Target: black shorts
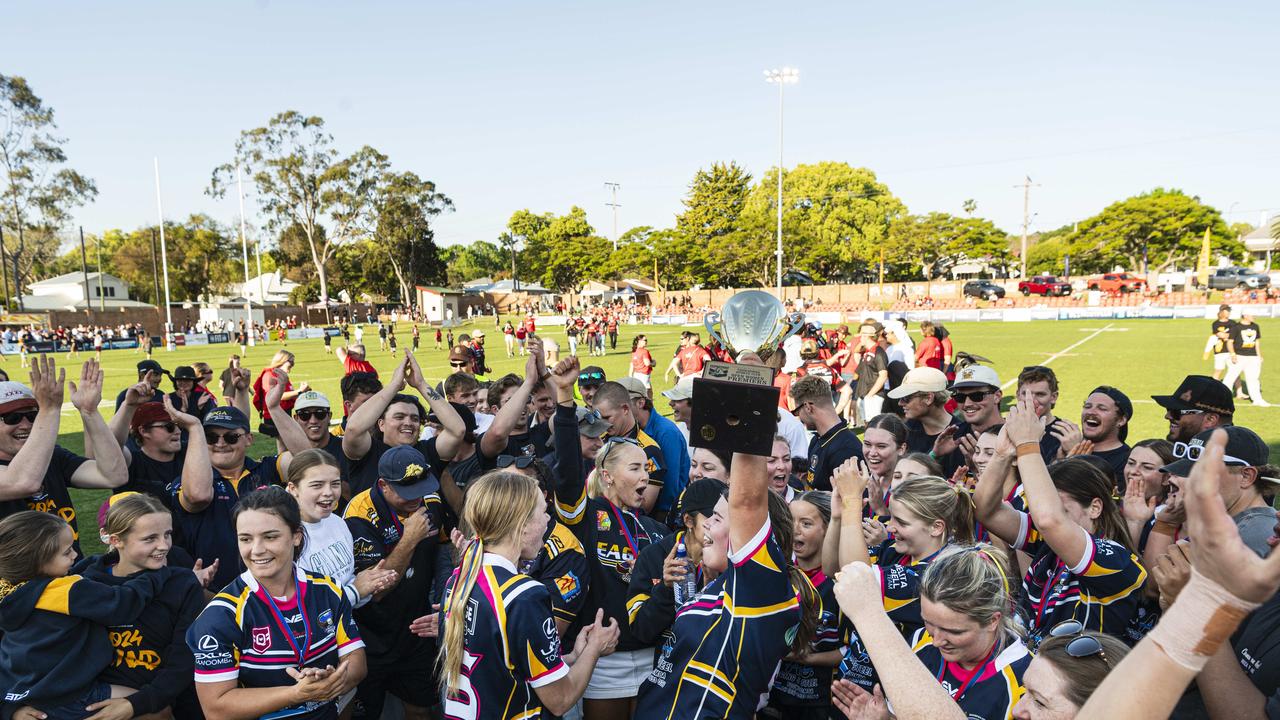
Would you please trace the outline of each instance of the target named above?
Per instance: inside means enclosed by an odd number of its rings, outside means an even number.
[[[381,718],[387,694],[394,695],[406,704],[427,708],[439,705],[441,694],[436,671],[436,643],[421,643],[413,654],[401,657],[374,658],[367,655],[368,670],[364,681],[358,686],[354,718],[364,718],[374,720]]]

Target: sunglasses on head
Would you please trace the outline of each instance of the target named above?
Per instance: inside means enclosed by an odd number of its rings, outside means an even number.
[[[165,430],[166,432],[171,433],[175,432],[178,428],[177,423],[170,421],[168,422],[153,423],[148,425],[143,429],[152,429],[161,428]]]
[[[592,409],[585,413],[579,422],[579,426],[595,424],[603,418],[598,410]]]
[[[1175,458],[1184,458],[1193,461],[1198,461],[1204,450],[1204,445],[1191,445],[1187,443],[1178,441],[1173,443],[1172,453]],[[1249,466],[1250,463],[1238,458],[1224,454],[1223,459],[1224,464],[1243,466]]]
[[[526,469],[531,466],[536,458],[532,456],[515,456],[504,454],[497,457],[496,464],[499,469],[507,468],[513,465],[518,469]]]
[[[228,445],[233,445],[249,433],[237,431],[222,433],[206,431],[205,436],[206,440],[209,445],[217,445],[220,439]]]
[[[18,411],[7,413],[0,417],[6,425],[15,426],[21,423],[24,419],[33,424],[38,414],[38,410],[30,410],[28,411]]]
[[[979,391],[963,392],[957,391],[952,393],[952,397],[959,403],[963,403],[967,400],[977,403],[983,401],[988,395],[992,394],[992,391],[980,390]]]
[[[605,375],[601,372],[597,372],[593,371],[588,373],[581,373],[578,377],[579,382],[591,380],[603,380]]]
[[[326,417],[330,414],[330,410],[326,409],[304,409],[295,411],[295,417],[300,420],[305,421],[309,421],[313,419],[318,419]]]
[[[1049,633],[1050,637],[1062,638],[1075,637],[1067,643],[1066,650],[1069,656],[1079,659],[1096,655],[1110,668],[1111,664],[1100,641],[1096,636],[1084,634],[1085,630],[1084,624],[1077,620],[1071,619],[1062,622],[1054,626]]]
[[[621,444],[629,444],[640,448],[640,442],[636,439],[624,436],[613,436],[606,439],[605,444],[606,449],[604,455],[601,460],[602,465],[606,462],[613,448]]]

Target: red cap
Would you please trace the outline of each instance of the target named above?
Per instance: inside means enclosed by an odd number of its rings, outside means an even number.
[[[161,402],[147,402],[138,407],[133,416],[130,425],[131,431],[136,432],[142,427],[156,423],[171,421],[171,418]]]

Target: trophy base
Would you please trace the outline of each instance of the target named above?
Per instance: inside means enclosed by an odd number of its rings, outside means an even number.
[[[690,446],[768,457],[772,454],[773,439],[777,431],[779,389],[773,386],[699,378],[694,378],[690,425]]]

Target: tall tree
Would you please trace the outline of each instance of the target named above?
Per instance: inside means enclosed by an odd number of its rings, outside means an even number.
[[[896,279],[914,279],[918,277],[930,280],[943,274],[958,263],[966,261],[982,261],[995,265],[1006,264],[1008,260],[1007,235],[988,220],[980,218],[962,218],[945,213],[934,212],[926,215],[907,215],[896,220],[891,226],[886,262],[898,265],[888,273]]]
[[[97,189],[94,181],[65,166],[67,157],[63,148],[67,140],[57,135],[53,109],[45,105],[22,77],[0,75],[0,160],[4,165],[7,186],[0,214],[0,223],[16,233],[19,246],[15,254],[19,259],[14,293],[20,301],[22,278],[29,277],[35,266],[52,260],[58,249],[57,232],[68,220],[72,210],[96,197]],[[8,295],[6,248],[0,240],[0,265],[6,302]],[[35,252],[28,255],[25,247],[27,232],[35,233]]]
[[[1206,228],[1210,231],[1212,249],[1219,254],[1235,257],[1242,256],[1243,246],[1230,231],[1218,210],[1179,190],[1156,188],[1150,192],[1128,198],[1110,205],[1098,214],[1079,223],[1080,245],[1082,250],[1096,253],[1108,265],[1121,265],[1132,271],[1142,271],[1144,254],[1151,272],[1161,272],[1180,263],[1189,263],[1198,255]]]
[[[740,229],[739,219],[744,209],[751,186],[751,175],[735,163],[715,163],[707,170],[698,170],[690,184],[688,192],[683,202],[685,209],[676,219],[676,229],[690,238],[692,242],[706,244],[713,238],[729,234]]]
[[[411,288],[420,283],[438,284],[444,280],[445,268],[434,240],[434,233],[431,227],[432,218],[453,207],[450,199],[438,192],[434,183],[422,179],[412,172],[387,173],[379,184],[375,198],[376,225],[373,238],[386,256],[400,290],[402,302],[410,304],[415,296]]]
[[[329,300],[327,266],[339,245],[360,235],[367,218],[377,183],[389,167],[386,156],[367,146],[346,158],[341,158],[320,117],[305,116],[295,111],[287,111],[274,116],[266,126],[243,131],[236,143],[234,160],[215,169],[207,193],[214,197],[224,197],[236,181],[236,168],[240,167],[257,191],[258,203],[270,231],[279,232],[292,225],[298,226],[306,240],[308,252],[317,275],[320,299]]]
[[[447,284],[452,287],[457,287],[466,282],[486,277],[495,278],[505,269],[509,268],[509,255],[493,243],[486,241],[476,241],[466,245],[453,245],[440,249],[441,258],[447,267]]]

